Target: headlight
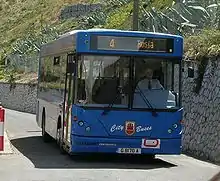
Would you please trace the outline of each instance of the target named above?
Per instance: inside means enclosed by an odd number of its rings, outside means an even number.
[[[79,121],[78,124],[81,128],[84,124],[84,122],[83,121]]]
[[[173,126],[175,129],[179,126],[177,124],[173,124]]]
[[[89,127],[90,126],[86,127],[86,131],[88,132],[92,129]]]
[[[172,129],[168,129],[168,133],[171,134],[172,133]]]

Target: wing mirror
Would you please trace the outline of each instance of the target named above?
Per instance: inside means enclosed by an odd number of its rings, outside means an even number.
[[[194,78],[194,71],[193,67],[188,67],[188,77],[190,78]]]

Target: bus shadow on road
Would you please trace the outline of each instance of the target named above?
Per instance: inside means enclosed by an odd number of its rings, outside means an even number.
[[[60,154],[59,149],[55,142],[49,143],[44,143],[40,136],[36,136],[32,137],[27,137],[15,139],[11,140],[11,144],[34,164],[36,168],[52,169],[57,168],[62,169],[147,169],[168,168],[178,166],[173,164],[157,158],[153,160],[148,160],[143,157],[139,156],[114,155],[104,154],[98,154],[79,156],[74,156],[64,155]]]

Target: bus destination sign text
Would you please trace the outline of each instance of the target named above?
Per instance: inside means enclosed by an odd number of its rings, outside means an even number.
[[[134,37],[129,37],[109,36],[100,36],[95,35],[91,36],[91,41],[90,46],[91,50],[103,50],[122,51],[136,51],[145,52],[164,53],[173,53],[174,43],[173,39],[157,38]]]

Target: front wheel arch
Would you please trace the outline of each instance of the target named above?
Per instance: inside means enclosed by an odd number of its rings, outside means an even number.
[[[65,154],[66,152],[64,148],[63,138],[62,137],[63,135],[62,122],[61,116],[58,117],[57,128],[56,140],[58,147],[59,145],[60,152],[61,154]]]

